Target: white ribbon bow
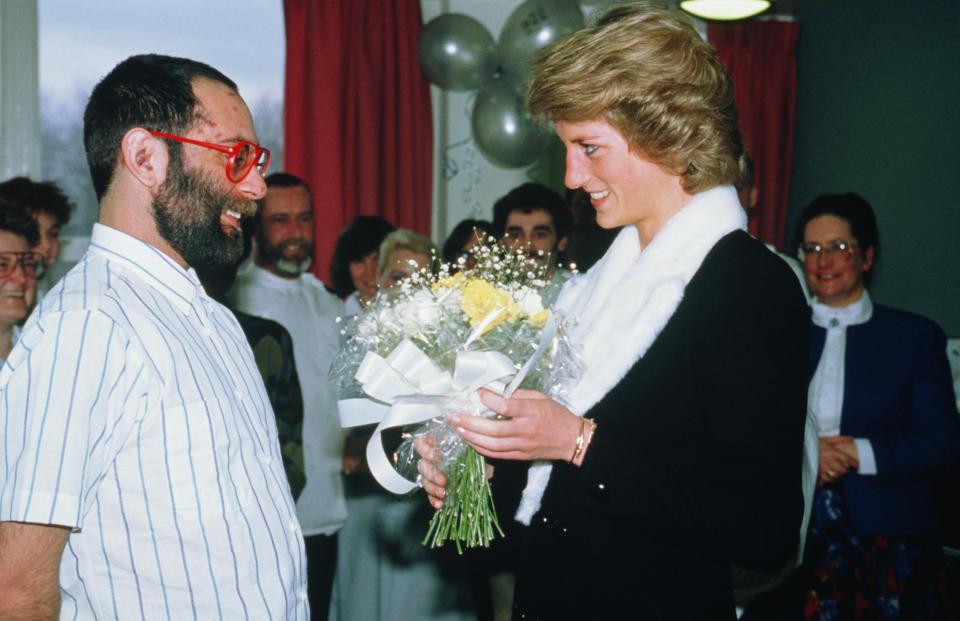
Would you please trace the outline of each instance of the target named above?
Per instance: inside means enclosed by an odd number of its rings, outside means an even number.
[[[387,429],[424,422],[443,414],[443,407],[453,400],[466,398],[477,402],[476,392],[481,386],[510,397],[553,340],[557,327],[552,313],[545,324],[537,349],[518,372],[509,357],[496,351],[458,351],[453,375],[442,369],[410,340],[404,339],[384,358],[373,352],[367,352],[354,376],[370,398],[357,398],[338,401],[340,423],[344,428],[378,423],[366,447],[366,459],[371,472],[384,488],[396,494],[406,493],[416,488],[418,484],[400,475],[394,468],[384,450],[381,435]],[[512,380],[507,387],[504,382],[512,376]]]

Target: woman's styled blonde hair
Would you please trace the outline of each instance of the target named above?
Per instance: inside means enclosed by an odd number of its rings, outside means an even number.
[[[682,188],[691,195],[720,185],[733,184],[741,177],[743,149],[732,82],[713,48],[702,39],[686,16],[659,3],[640,2],[611,9],[591,28],[581,30],[547,48],[535,61],[526,101],[531,114],[543,120],[576,122],[603,120],[619,131],[635,153],[682,177]]]
[[[407,229],[397,229],[387,235],[379,247],[379,274],[383,274],[387,268],[390,255],[396,250],[405,249],[417,254],[423,255],[429,258],[429,266],[432,272],[434,270],[437,254],[437,248],[430,239]]]

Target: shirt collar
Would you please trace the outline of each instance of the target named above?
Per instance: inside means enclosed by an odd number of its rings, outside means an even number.
[[[872,300],[865,288],[860,298],[856,301],[844,307],[838,308],[824,305],[815,300],[811,303],[812,313],[812,320],[815,325],[825,328],[838,328],[865,323],[872,317],[873,307]]]
[[[262,284],[278,288],[287,288],[294,289],[302,287],[308,272],[305,272],[293,278],[285,278],[277,275],[251,262],[247,273],[253,278],[260,281]]]
[[[155,247],[118,230],[95,222],[91,236],[90,250],[113,262],[118,263],[152,286],[167,298],[185,314],[189,313],[196,298],[204,290],[193,268],[183,269],[175,261]]]

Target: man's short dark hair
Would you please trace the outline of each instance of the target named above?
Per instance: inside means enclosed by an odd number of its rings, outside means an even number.
[[[341,297],[346,297],[356,290],[349,272],[349,266],[351,262],[359,261],[371,253],[377,251],[385,237],[390,233],[395,230],[394,226],[381,216],[367,215],[361,215],[355,217],[342,231],[338,237],[333,255],[331,266],[331,276],[335,293]]]
[[[268,190],[272,188],[285,188],[302,187],[306,192],[312,209],[313,204],[312,199],[312,193],[308,184],[304,180],[297,176],[286,172],[274,172],[267,176],[264,180]],[[256,201],[258,207],[255,220],[254,229],[259,227],[261,215],[266,203],[266,194]]]
[[[572,214],[561,196],[553,190],[541,184],[530,182],[517,187],[496,201],[493,210],[494,214],[493,223],[494,235],[500,239],[505,233],[507,220],[511,213],[517,211],[526,214],[539,210],[546,211],[551,216],[558,240],[562,239],[571,233],[573,226]]]
[[[265,183],[268,188],[278,187],[280,188],[299,187],[303,187],[310,193],[309,185],[302,178],[287,172],[273,172],[265,178]]]
[[[98,199],[102,199],[110,184],[118,158],[122,138],[130,129],[138,127],[184,136],[194,126],[197,102],[192,83],[201,78],[219,82],[236,91],[236,84],[219,71],[208,65],[194,60],[154,54],[132,56],[121,62],[96,85],[87,104],[84,115],[84,142],[94,188]],[[181,144],[168,140],[168,148],[172,157],[179,157]]]
[[[32,247],[38,243],[39,239],[39,232],[37,224],[30,212],[16,204],[0,198],[0,230],[8,232],[26,239],[28,245]]]
[[[64,226],[69,221],[73,206],[59,186],[51,181],[34,181],[26,177],[21,176],[12,178],[0,183],[0,198],[24,208],[32,214],[45,213],[51,216],[59,226]]]

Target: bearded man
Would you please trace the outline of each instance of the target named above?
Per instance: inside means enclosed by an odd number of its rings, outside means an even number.
[[[241,220],[255,213],[255,201],[264,195],[269,152],[259,146],[249,110],[230,79],[210,66],[188,59],[142,54],[119,63],[94,89],[83,116],[85,148],[100,208],[87,254],[48,294],[29,320],[0,375],[0,426],[4,431],[0,472],[0,619],[200,618],[308,619],[304,543],[283,466],[274,417],[250,347],[232,314],[205,293],[191,265],[233,263],[242,251]]]
[[[254,226],[255,247],[252,261],[241,271],[227,297],[238,310],[278,322],[291,334],[295,364],[303,395],[303,450],[306,485],[297,499],[297,512],[304,533],[308,566],[308,590],[314,619],[326,619],[335,569],[337,535],[347,516],[341,473],[345,435],[339,425],[336,402],[337,395],[328,378],[330,364],[339,346],[339,326],[336,318],[344,314],[342,302],[308,271],[314,256],[314,224],[312,199],[309,187],[302,179],[287,173],[273,173],[266,178],[267,194],[259,203]]]

